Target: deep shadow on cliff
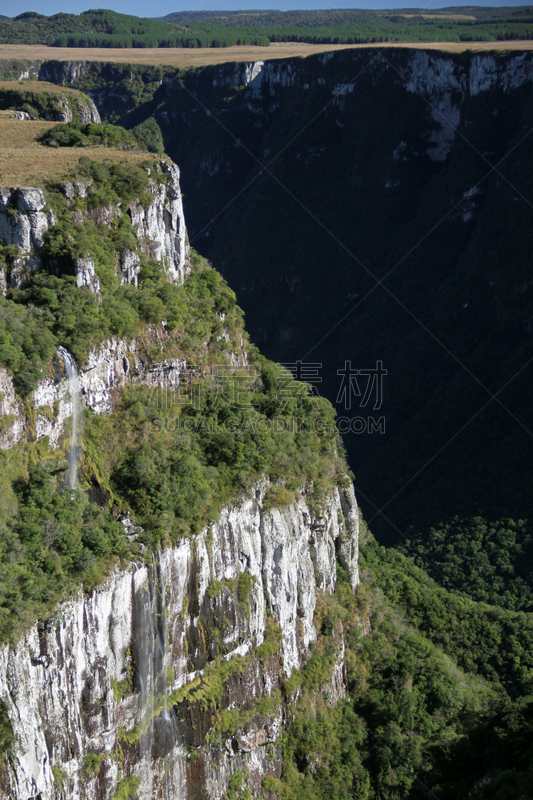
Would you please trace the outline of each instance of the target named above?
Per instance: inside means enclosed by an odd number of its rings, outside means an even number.
[[[517,522],[530,517],[531,478],[526,466],[533,455],[533,421],[528,395],[531,356],[532,148],[532,63],[529,55],[447,55],[401,52],[353,51],[261,65],[228,65],[184,72],[158,87],[155,114],[163,132],[166,149],[182,166],[191,240],[224,273],[245,312],[251,338],[271,359],[290,364],[303,363],[302,379],[320,377],[317,389],[335,403],[362,506],[380,542],[403,546],[449,588],[464,588],[476,597],[517,607],[532,607],[528,586],[533,562],[529,529]],[[491,529],[496,551],[510,553],[512,577],[494,553],[479,567],[487,578],[464,580],[463,565],[476,557],[478,546],[471,532],[479,520]],[[368,375],[358,376],[352,371],[374,369],[380,360],[386,370],[381,403]],[[122,119],[132,125],[140,121],[132,109]],[[452,557],[442,540],[455,537]],[[500,587],[513,578],[512,598]]]

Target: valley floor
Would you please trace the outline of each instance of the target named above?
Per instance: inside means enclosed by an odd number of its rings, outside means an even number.
[[[310,44],[306,43],[273,43],[269,47],[249,46],[237,46],[222,48],[158,48],[151,49],[137,48],[68,48],[37,45],[0,44],[0,59],[50,60],[55,59],[62,61],[94,61],[156,65],[168,65],[178,68],[197,67],[215,64],[256,60],[269,60],[299,56],[305,57],[317,53],[348,49],[373,48],[402,48],[429,49],[447,52],[463,52],[467,50],[484,51],[521,51],[533,49],[533,40],[520,41],[480,42],[388,43],[353,45]]]

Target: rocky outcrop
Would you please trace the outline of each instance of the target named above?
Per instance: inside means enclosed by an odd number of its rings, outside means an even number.
[[[101,123],[101,119],[98,111],[92,99],[88,98],[79,98],[76,102],[78,117],[81,124],[96,123]]]
[[[0,243],[7,245],[15,245],[18,249],[19,255],[12,261],[9,278],[10,285],[18,287],[24,284],[27,273],[42,266],[42,261],[38,251],[44,242],[44,235],[50,226],[55,223],[55,218],[52,212],[44,213],[45,197],[41,189],[34,187],[19,187],[13,190],[0,189]]]
[[[35,62],[39,65],[36,66],[39,81],[47,81],[58,84],[68,83],[72,84],[77,82],[87,74],[90,70],[90,62],[80,61],[73,62],[69,61],[49,61],[45,62]]]
[[[172,389],[179,386],[180,378],[187,367],[184,359],[154,362],[145,357],[135,341],[109,340],[89,354],[86,365],[80,372],[80,380],[83,405],[97,414],[111,413],[117,402],[121,391],[127,383]],[[35,432],[37,440],[47,436],[51,447],[57,448],[66,421],[72,414],[72,408],[69,383],[64,373],[61,358],[53,357],[55,377],[40,381],[38,387],[33,393],[32,398],[35,409]],[[13,432],[11,442],[17,438]]]
[[[117,572],[88,597],[80,596],[62,605],[52,619],[33,627],[16,647],[0,649],[0,700],[5,704],[16,738],[16,748],[0,792],[1,800],[23,800],[38,796],[43,800],[108,800],[121,780],[136,786],[139,800],[168,795],[189,800],[223,800],[231,774],[242,769],[253,798],[258,796],[265,775],[281,775],[279,734],[288,713],[279,690],[282,681],[308,660],[317,634],[313,621],[318,592],[332,593],[336,579],[336,556],[342,541],[356,554],[358,514],[351,491],[334,492],[318,517],[303,498],[286,508],[267,510],[264,484],[237,507],[224,509],[219,520],[193,539],[182,540],[156,557]],[[332,699],[343,691],[342,635],[332,676]],[[351,559],[352,586],[357,586],[357,560]],[[209,695],[217,680],[222,681],[220,692]],[[275,646],[257,650],[265,639]]]
[[[123,389],[127,384],[140,384],[171,391],[177,390],[188,368],[185,359],[154,361],[146,356],[136,341],[108,340],[90,353],[84,368],[80,372],[80,384],[83,406],[97,414],[112,413]],[[57,448],[67,420],[72,416],[72,402],[69,382],[64,372],[63,361],[55,355],[52,359],[53,376],[41,380],[30,398],[33,406],[34,428],[33,432],[22,401],[16,394],[12,378],[6,369],[0,368],[0,449],[8,449],[27,439],[30,434],[38,440],[48,436],[51,448]],[[158,332],[154,329],[154,336],[165,335],[163,328]],[[235,366],[242,366],[244,362],[241,357]]]
[[[76,259],[74,264],[76,275],[76,283],[78,287],[87,287],[90,291],[98,296],[101,296],[99,280],[96,274],[94,260],[89,257],[82,259]]]
[[[161,162],[161,169],[168,178],[166,182],[159,183],[155,181],[150,182],[150,190],[153,196],[151,205],[146,209],[139,202],[130,204],[129,211],[133,225],[136,230],[143,252],[150,257],[164,262],[167,276],[173,283],[183,283],[189,268],[189,249],[180,184],[180,175],[179,168],[171,162]]]
[[[5,368],[0,368],[0,449],[8,449],[12,447],[24,438],[27,424],[23,411],[23,403],[16,395],[14,388],[12,379]]]
[[[101,122],[100,115],[93,101],[87,96],[71,89],[58,90],[57,86],[40,86],[38,92],[33,91],[31,82],[28,84],[20,83],[21,78],[17,81],[4,81],[0,90],[0,107],[4,109],[19,108],[16,113],[21,115],[19,119],[39,118],[64,123],[77,122],[83,124]],[[30,107],[28,112],[23,110],[26,103]]]
[[[407,68],[402,71],[407,91],[419,94],[428,99],[428,113],[435,124],[435,130],[427,137],[433,144],[426,150],[432,161],[444,161],[448,157],[456,134],[456,130],[461,121],[461,106],[466,98],[476,96],[482,93],[496,90],[507,93],[533,81],[533,62],[529,53],[525,53],[506,59],[490,54],[473,55],[465,66],[452,57],[421,51],[415,51],[411,54]]]
[[[162,162],[153,168],[160,171],[158,178],[152,177],[148,185],[153,200],[147,207],[134,200],[126,211],[118,207],[106,206],[81,209],[77,207],[72,210],[73,223],[81,224],[89,220],[95,224],[109,227],[115,218],[125,212],[129,214],[138,239],[138,253],[126,248],[119,256],[117,266],[122,282],[137,285],[140,263],[139,254],[162,261],[169,281],[182,284],[190,270],[189,255],[190,251],[186,229],[178,167],[171,162]],[[12,190],[0,188],[0,243],[18,247],[19,255],[12,259],[8,275],[0,276],[0,288],[5,295],[9,285],[19,287],[24,285],[30,272],[44,266],[40,249],[44,243],[44,234],[58,222],[52,211],[45,212],[46,196],[42,189],[35,187],[20,187]],[[73,267],[78,286],[85,287],[99,296],[100,287],[91,253],[87,253],[85,258],[75,260]],[[92,187],[92,181],[80,181],[64,183],[62,189],[68,202],[86,199]]]

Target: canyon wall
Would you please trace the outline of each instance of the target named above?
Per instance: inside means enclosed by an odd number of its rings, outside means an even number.
[[[240,770],[253,797],[261,796],[261,783],[267,775],[279,777],[281,769],[280,732],[290,716],[290,699],[282,690],[284,681],[309,660],[318,636],[313,621],[318,598],[335,590],[337,558],[346,570],[354,590],[358,583],[358,512],[352,488],[335,490],[320,511],[312,510],[304,496],[290,507],[269,510],[266,500],[268,485],[262,484],[237,506],[225,509],[217,523],[159,553],[145,553],[144,561],[117,571],[87,597],[82,594],[61,606],[51,618],[35,625],[15,647],[4,646],[0,651],[0,700],[5,704],[15,735],[15,748],[6,774],[0,776],[0,798],[12,800],[108,800],[119,787],[134,787],[140,800],[156,797],[178,797],[184,800],[223,800],[231,776]],[[342,627],[335,632],[337,655],[324,690],[332,703],[344,696]]]

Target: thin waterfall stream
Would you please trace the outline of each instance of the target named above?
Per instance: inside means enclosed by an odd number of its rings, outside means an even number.
[[[170,753],[177,741],[177,726],[173,711],[168,709],[168,671],[170,664],[170,655],[168,645],[166,611],[166,590],[161,550],[156,554],[152,553],[151,563],[147,566],[148,575],[146,581],[136,588],[135,595],[136,634],[134,644],[140,694],[140,733],[141,783],[139,797],[147,800],[152,797],[153,768],[151,759],[164,757]],[[159,786],[160,791],[166,787]]]
[[[72,490],[76,489],[79,458],[81,453],[80,442],[82,416],[81,385],[77,366],[76,362],[70,353],[60,345],[57,350],[64,364],[66,374],[69,386],[72,409],[72,423],[71,444],[68,456],[69,468],[69,488]]]

